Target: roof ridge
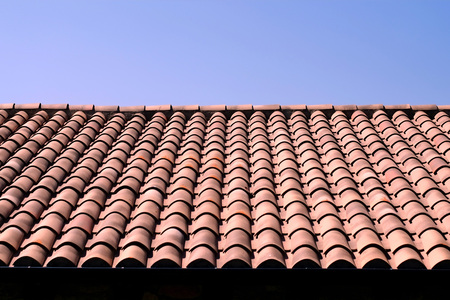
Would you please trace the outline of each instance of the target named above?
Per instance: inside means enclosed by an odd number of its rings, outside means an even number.
[[[13,103],[1,103],[0,110],[69,110],[101,112],[124,112],[167,111],[262,111],[292,110],[311,111],[350,111],[361,110],[365,111],[384,110],[405,110],[420,111],[418,110],[435,111],[450,110],[450,105],[422,104],[418,105],[402,104],[389,105],[377,104],[360,105],[352,104],[343,105],[323,104],[315,104],[309,105],[303,104],[283,105],[277,104],[255,105],[250,104],[228,105],[223,104],[217,105],[173,105],[169,104],[157,105],[137,105],[131,106],[109,105],[79,104],[58,103],[56,104],[30,103],[23,104]]]

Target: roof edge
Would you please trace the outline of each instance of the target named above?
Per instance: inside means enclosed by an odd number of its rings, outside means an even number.
[[[61,103],[53,104],[31,103],[26,104],[6,103],[0,104],[0,110],[15,112],[19,110],[24,110],[34,112],[41,110],[52,111],[56,112],[61,110],[71,112],[78,111],[82,111],[88,114],[99,112],[107,114],[118,113],[123,113],[127,114],[136,113],[152,113],[161,112],[167,114],[178,111],[189,113],[201,112],[206,113],[224,112],[231,113],[239,111],[250,114],[256,111],[261,111],[267,114],[277,111],[285,111],[290,112],[297,111],[301,111],[308,115],[316,111],[324,112],[328,117],[336,112],[341,111],[347,114],[352,114],[355,110],[360,110],[366,113],[370,116],[376,111],[383,110],[389,114],[393,114],[397,111],[405,111],[408,115],[412,115],[418,111],[424,111],[431,114],[435,114],[440,111],[450,111],[450,105],[437,105],[433,104],[413,105],[406,104],[398,105],[385,105],[381,104],[359,105],[352,104],[346,105],[318,104],[308,105],[304,104],[282,105],[278,104],[262,105],[243,104],[235,105],[188,105],[176,106],[168,104],[160,105],[143,105],[127,106],[111,105],[75,104]]]

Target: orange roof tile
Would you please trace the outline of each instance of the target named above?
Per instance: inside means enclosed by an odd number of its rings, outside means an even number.
[[[448,106],[424,105],[344,105],[287,105],[136,106],[50,105],[33,104],[0,104],[0,265],[7,266],[84,267],[273,268],[401,268],[430,269],[450,267],[450,151],[450,118]]]

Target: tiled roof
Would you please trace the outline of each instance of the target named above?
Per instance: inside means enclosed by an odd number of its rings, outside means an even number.
[[[120,267],[305,268],[450,268],[450,244],[448,240],[450,227],[450,107],[433,105],[369,106],[296,105],[180,106],[142,106],[128,107],[83,105],[1,104],[0,112],[0,264],[7,266],[85,267]]]

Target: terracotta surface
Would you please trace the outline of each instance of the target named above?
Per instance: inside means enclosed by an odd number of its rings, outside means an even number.
[[[366,106],[301,105],[175,106],[143,106],[43,105],[38,104],[0,104],[0,262],[2,266],[192,268],[402,268],[429,269],[450,267],[450,245],[448,241],[450,225],[450,121],[449,108],[432,105]]]

